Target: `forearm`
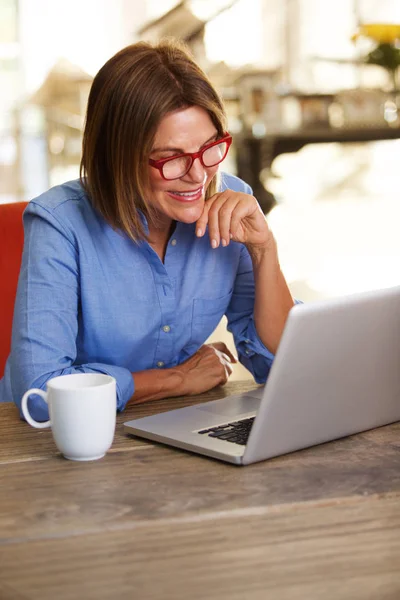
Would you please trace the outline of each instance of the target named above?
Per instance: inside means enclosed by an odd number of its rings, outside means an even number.
[[[257,332],[264,345],[274,354],[276,353],[288,314],[294,303],[290,292],[280,267],[275,239],[271,235],[270,245],[266,248],[256,248],[248,247],[249,252],[252,259],[255,283],[255,295],[254,320]]]
[[[132,373],[135,389],[134,393],[128,402],[130,404],[136,404],[159,399],[181,395],[180,390],[182,379],[176,369],[171,368],[169,369],[153,369]]]
[[[219,385],[225,384],[232,370],[230,366],[235,359],[223,342],[213,344],[206,344],[200,347],[198,351],[183,363],[168,369],[154,369],[132,373],[135,387],[135,391],[129,402],[134,404],[162,398],[200,394]]]

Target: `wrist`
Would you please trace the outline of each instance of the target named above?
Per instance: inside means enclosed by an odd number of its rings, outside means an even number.
[[[186,380],[185,372],[181,364],[174,367],[170,369],[171,374],[170,383],[173,387],[173,396],[181,396],[186,395],[190,392],[186,388],[185,384]]]
[[[274,261],[274,262],[278,260],[277,244],[275,239],[271,232],[268,239],[264,243],[258,244],[247,244],[246,246],[254,265],[266,259]]]
[[[181,395],[180,390],[183,378],[174,367],[169,369],[153,369],[132,373],[134,381],[135,389],[134,393],[131,399],[132,403],[138,403]]]

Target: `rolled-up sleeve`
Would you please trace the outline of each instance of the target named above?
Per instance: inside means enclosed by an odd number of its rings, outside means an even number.
[[[254,378],[257,383],[265,383],[274,358],[274,356],[262,342],[258,336],[254,323],[253,318],[251,317],[244,332],[240,332],[236,336],[234,332],[235,326],[231,328],[235,340],[235,344],[238,354],[240,362],[251,372]]]
[[[239,265],[232,296],[226,315],[228,320],[228,329],[233,335],[240,362],[249,370],[257,383],[265,383],[274,359],[274,356],[262,342],[258,336],[254,322],[254,308],[255,294],[254,277],[251,258],[245,246],[242,246]]]
[[[21,397],[31,387],[45,389],[47,380],[55,376],[74,373],[95,372],[104,373],[115,377],[117,384],[117,409],[122,410],[133,393],[133,378],[130,371],[122,367],[97,362],[81,364],[77,356],[78,321],[81,316],[80,296],[79,249],[73,233],[59,220],[55,213],[31,202],[26,209],[24,216],[25,242],[14,312],[13,331],[10,361],[11,396],[21,411]],[[33,417],[40,421],[48,419],[48,407],[38,395],[30,397],[29,408]]]
[[[251,259],[246,247],[242,245],[238,270],[230,303],[226,313],[228,324],[228,329],[233,335],[240,362],[250,371],[257,383],[265,383],[267,377],[273,361],[274,355],[264,346],[259,337],[256,330],[253,317],[255,294],[253,269]]]

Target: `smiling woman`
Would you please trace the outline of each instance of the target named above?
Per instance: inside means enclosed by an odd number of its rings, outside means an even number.
[[[0,387],[0,400],[14,400],[18,406],[27,388],[44,388],[51,377],[72,373],[97,372],[113,376],[117,382],[118,410],[123,410],[127,402],[141,402],[158,398],[201,393],[226,382],[236,359],[223,342],[204,343],[225,314],[241,361],[259,383],[266,380],[290,307],[294,304],[279,266],[276,245],[262,212],[248,185],[234,176],[218,172],[231,143],[222,102],[210,82],[182,45],[171,40],[154,46],[144,43],[133,44],[112,57],[95,76],[88,101],[80,179],[55,187],[30,202],[24,214],[25,245],[14,315],[12,349]],[[47,420],[49,411],[39,395],[30,398],[30,412],[36,420]]]
[[[161,121],[157,130],[151,155],[159,160],[150,159],[149,164],[154,168],[149,171],[149,202],[157,214],[157,222],[165,222],[165,232],[169,232],[170,226],[173,221],[192,223],[198,220],[203,212],[206,193],[210,183],[217,173],[218,165],[226,155],[214,150],[218,133],[208,113],[202,108],[198,105],[168,113]],[[211,154],[213,164],[206,164],[203,158],[204,152]],[[160,229],[157,225],[157,232],[160,233]],[[166,239],[162,240],[165,245]]]

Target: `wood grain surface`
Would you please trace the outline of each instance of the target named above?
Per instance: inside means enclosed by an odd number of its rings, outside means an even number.
[[[251,389],[255,385],[248,381],[232,383],[202,396],[161,401],[128,407],[119,417],[112,450],[100,461],[78,463],[66,460],[57,452],[50,431],[35,430],[20,420],[14,405],[0,403],[0,600],[54,600],[85,599],[248,600],[400,600],[400,423],[394,424],[241,468],[127,435],[122,428],[126,420]]]
[[[400,520],[399,495],[382,498],[375,497],[364,500],[349,498],[347,502],[316,505],[310,503],[217,513],[139,523],[111,531],[104,527],[103,533],[57,537],[51,540],[38,540],[27,543],[14,543],[0,546],[0,581],[28,600],[82,599],[89,600],[133,598],[143,600],[208,600],[212,598],[223,600],[322,600],[327,598],[338,600],[397,600],[400,596]]]
[[[77,463],[58,456],[50,460],[19,462],[1,466],[1,488],[7,493],[0,493],[0,543],[60,535],[85,533],[129,525],[129,523],[190,515],[309,501],[319,502],[333,499],[400,491],[400,454],[398,444],[384,448],[373,440],[370,432],[366,439],[361,435],[316,447],[245,467],[238,467],[163,446],[146,445],[127,452],[111,453],[101,460],[95,462]],[[389,430],[390,435],[400,431],[397,427]]]

